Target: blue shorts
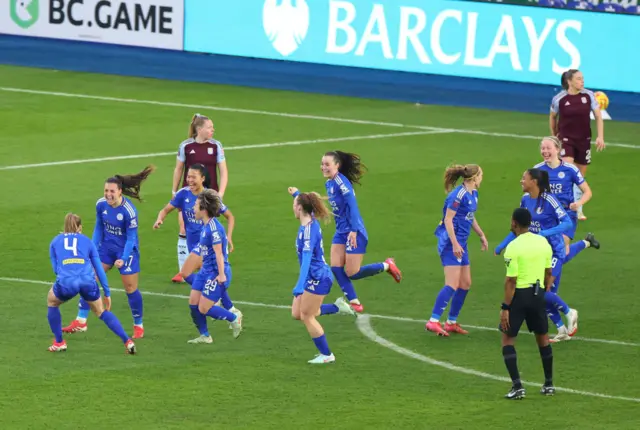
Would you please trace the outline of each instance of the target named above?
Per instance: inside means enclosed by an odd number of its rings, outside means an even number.
[[[198,291],[204,294],[205,289],[209,280],[214,281],[217,276],[217,272],[207,272],[200,271],[196,275],[193,283],[191,287],[192,290]],[[224,288],[227,289],[229,288],[232,278],[232,272],[230,266],[225,266],[225,273],[227,280],[224,284]],[[207,296],[207,298],[214,299]]]
[[[329,294],[331,290],[333,282],[333,277],[327,277],[320,280],[308,279],[305,284],[304,291],[312,294],[325,296]],[[303,293],[294,293],[294,297],[297,297]]]
[[[558,278],[562,272],[563,264],[564,260],[564,256],[555,252],[554,252],[552,256],[551,265],[552,263],[552,275],[554,278]]]
[[[85,301],[90,302],[97,301],[100,297],[100,293],[98,285],[95,279],[79,279],[69,278],[71,279],[57,280],[53,286],[53,293],[61,301],[66,302],[79,294]]]
[[[187,239],[186,237],[188,252],[190,253],[199,245],[200,235],[201,234],[187,234]]]
[[[568,231],[563,234],[570,238],[569,239],[573,240],[575,236],[578,224],[577,215],[575,212],[569,214],[569,216],[572,222],[572,228]]]
[[[130,257],[125,261],[123,266],[119,269],[120,275],[129,275],[136,274],[140,272],[140,257],[138,249],[134,248],[133,252],[132,252]],[[99,251],[99,256],[102,263],[111,266],[120,258],[121,252],[120,250],[105,249],[101,248]]]
[[[366,254],[366,250],[368,242],[368,238],[358,230],[356,240],[357,244],[357,248],[353,248],[349,245],[348,241],[348,237],[349,233],[340,233],[336,232],[332,240],[332,244],[345,245],[346,254]]]
[[[441,262],[443,267],[450,266],[469,266],[470,264],[468,250],[467,245],[462,246],[464,252],[462,255],[461,259],[459,259],[454,255],[453,250],[452,244],[450,242],[441,249],[439,246],[439,251]]]

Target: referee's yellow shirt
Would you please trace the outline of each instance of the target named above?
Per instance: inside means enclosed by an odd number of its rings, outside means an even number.
[[[539,280],[543,285],[545,276],[545,269],[551,268],[553,251],[546,238],[542,236],[529,232],[520,235],[507,246],[504,256],[507,274],[506,277],[517,277],[516,288],[527,288]]]

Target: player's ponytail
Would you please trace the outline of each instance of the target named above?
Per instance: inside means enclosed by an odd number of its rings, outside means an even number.
[[[155,170],[155,166],[149,165],[140,172],[132,175],[115,175],[109,178],[104,182],[109,183],[115,183],[124,195],[142,201],[140,194],[141,183],[146,180],[151,173]]]
[[[200,201],[200,209],[206,210],[209,218],[213,218],[219,215],[219,212],[222,207],[222,202],[219,195],[216,191],[210,189],[206,189],[197,196]]]
[[[536,168],[532,168],[527,170],[527,172],[534,181],[535,179],[539,192],[537,200],[536,207],[541,207],[545,193],[550,193],[550,185],[548,172],[544,170]]]
[[[204,188],[210,188],[210,177],[209,172],[205,166],[201,164],[197,163],[197,164],[192,165],[188,168],[191,170],[197,170],[204,179],[203,184]]]
[[[188,138],[195,138],[197,135],[199,130],[209,118],[196,112],[192,118],[189,127]]]
[[[81,229],[82,225],[80,216],[72,213],[68,213],[65,217],[64,222],[64,233],[79,233]]]
[[[445,192],[448,193],[453,189],[457,182],[459,178],[463,178],[465,180],[470,180],[474,178],[479,174],[481,169],[479,165],[473,164],[459,165],[455,164],[451,165],[445,169],[444,178],[444,184]]]
[[[315,192],[309,192],[307,193],[300,193],[297,197],[297,202],[305,213],[312,216],[317,219],[327,222],[331,219],[331,213],[324,202],[325,198],[321,197],[321,195]]]
[[[337,150],[325,153],[325,156],[331,156],[338,165],[338,171],[348,179],[353,184],[360,184],[360,180],[367,168],[361,161],[360,156],[354,153],[349,153]]]

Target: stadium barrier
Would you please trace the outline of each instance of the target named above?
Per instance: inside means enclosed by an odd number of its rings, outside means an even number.
[[[212,2],[205,0],[186,0],[183,8],[167,0],[147,0],[135,2],[109,2],[111,9],[97,9],[104,2],[85,0],[81,7],[74,1],[50,0],[48,10],[41,5],[37,21],[26,28],[17,26],[13,16],[10,23],[0,21],[0,32],[40,37],[0,36],[0,63],[56,69],[238,85],[413,102],[545,113],[559,86],[559,70],[573,66],[583,69],[589,88],[606,91],[611,102],[609,112],[615,120],[640,121],[640,81],[635,77],[640,69],[640,56],[625,54],[627,46],[609,40],[640,40],[640,23],[638,17],[468,2],[405,0],[384,7],[371,0],[244,0],[240,2]],[[52,30],[35,30],[41,20],[58,22],[64,12],[66,32],[56,31],[54,41]],[[98,36],[87,37],[97,16],[101,21],[100,43],[90,42]],[[325,10],[314,9],[324,3]]]

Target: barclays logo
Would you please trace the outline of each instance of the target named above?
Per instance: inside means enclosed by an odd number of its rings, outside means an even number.
[[[309,26],[309,8],[305,0],[265,0],[263,8],[263,27],[266,34],[275,50],[285,57],[295,52],[306,37]],[[291,3],[295,2],[295,6]]]

